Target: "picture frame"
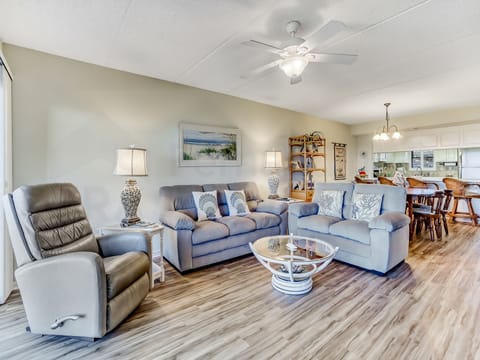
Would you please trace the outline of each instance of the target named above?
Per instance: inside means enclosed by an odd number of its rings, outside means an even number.
[[[346,144],[337,143],[333,143],[334,145],[334,176],[335,180],[346,180]]]
[[[179,166],[183,167],[194,166],[241,166],[241,134],[239,129],[195,124],[180,123],[179,128]]]

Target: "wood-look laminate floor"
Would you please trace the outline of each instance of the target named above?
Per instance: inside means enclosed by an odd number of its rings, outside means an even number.
[[[0,358],[5,359],[291,359],[480,359],[480,227],[474,228],[468,225],[454,225],[450,234],[441,241],[431,242],[426,234],[411,241],[410,255],[406,262],[384,277],[335,261],[314,278],[314,287],[311,293],[303,296],[287,296],[273,290],[270,283],[270,273],[251,256],[181,275],[167,264],[166,283],[157,285],[135,312],[113,332],[93,343],[70,338],[36,335],[25,332],[27,323],[19,294],[15,291],[6,304],[0,307]]]

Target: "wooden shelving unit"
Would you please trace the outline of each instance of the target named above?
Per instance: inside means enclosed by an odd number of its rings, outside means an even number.
[[[290,158],[290,197],[306,201],[312,201],[314,186],[315,182],[326,182],[326,139],[318,135],[309,135],[307,134],[289,138]]]

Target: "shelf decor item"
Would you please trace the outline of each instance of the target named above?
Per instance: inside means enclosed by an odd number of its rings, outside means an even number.
[[[265,169],[271,169],[271,172],[268,178],[268,183],[270,194],[268,197],[270,199],[275,199],[280,197],[277,193],[280,181],[280,179],[276,172],[278,168],[282,168],[282,154],[280,151],[271,151],[265,151]]]
[[[326,182],[326,155],[325,151],[326,145],[326,141],[321,132],[316,131],[310,134],[306,134],[289,138],[290,156],[289,162],[290,164],[290,197],[296,199],[307,201],[311,201],[313,196],[315,182]]]
[[[121,226],[129,226],[140,222],[140,219],[137,215],[137,211],[141,196],[141,192],[137,184],[137,181],[131,177],[136,176],[147,176],[146,157],[146,148],[139,148],[132,145],[128,148],[123,148],[117,149],[117,160],[114,175],[126,176],[130,177],[126,180],[123,190],[121,192],[121,201],[125,212],[125,216],[121,222]]]

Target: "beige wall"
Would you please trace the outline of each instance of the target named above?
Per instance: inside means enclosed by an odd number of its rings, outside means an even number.
[[[125,178],[112,175],[115,158],[115,149],[133,144],[146,147],[148,151],[149,176],[138,180],[143,196],[139,211],[141,218],[153,220],[158,218],[157,203],[159,187],[163,185],[197,183],[211,183],[248,180],[257,182],[263,195],[267,194],[266,180],[269,173],[263,168],[264,151],[273,148],[282,150],[287,165],[288,137],[320,129],[328,139],[328,179],[333,180],[333,160],[332,141],[347,143],[349,151],[348,172],[350,180],[354,169],[355,140],[350,134],[349,126],[229,96],[70,60],[6,44],[4,51],[16,78],[13,85],[14,155],[14,186],[46,182],[67,181],[76,184],[81,191],[86,208],[94,226],[118,222],[123,216],[119,195]],[[243,160],[241,167],[178,167],[178,126],[180,122],[236,127],[241,130],[243,138]],[[280,170],[281,182],[280,194],[287,194],[288,170]]]

